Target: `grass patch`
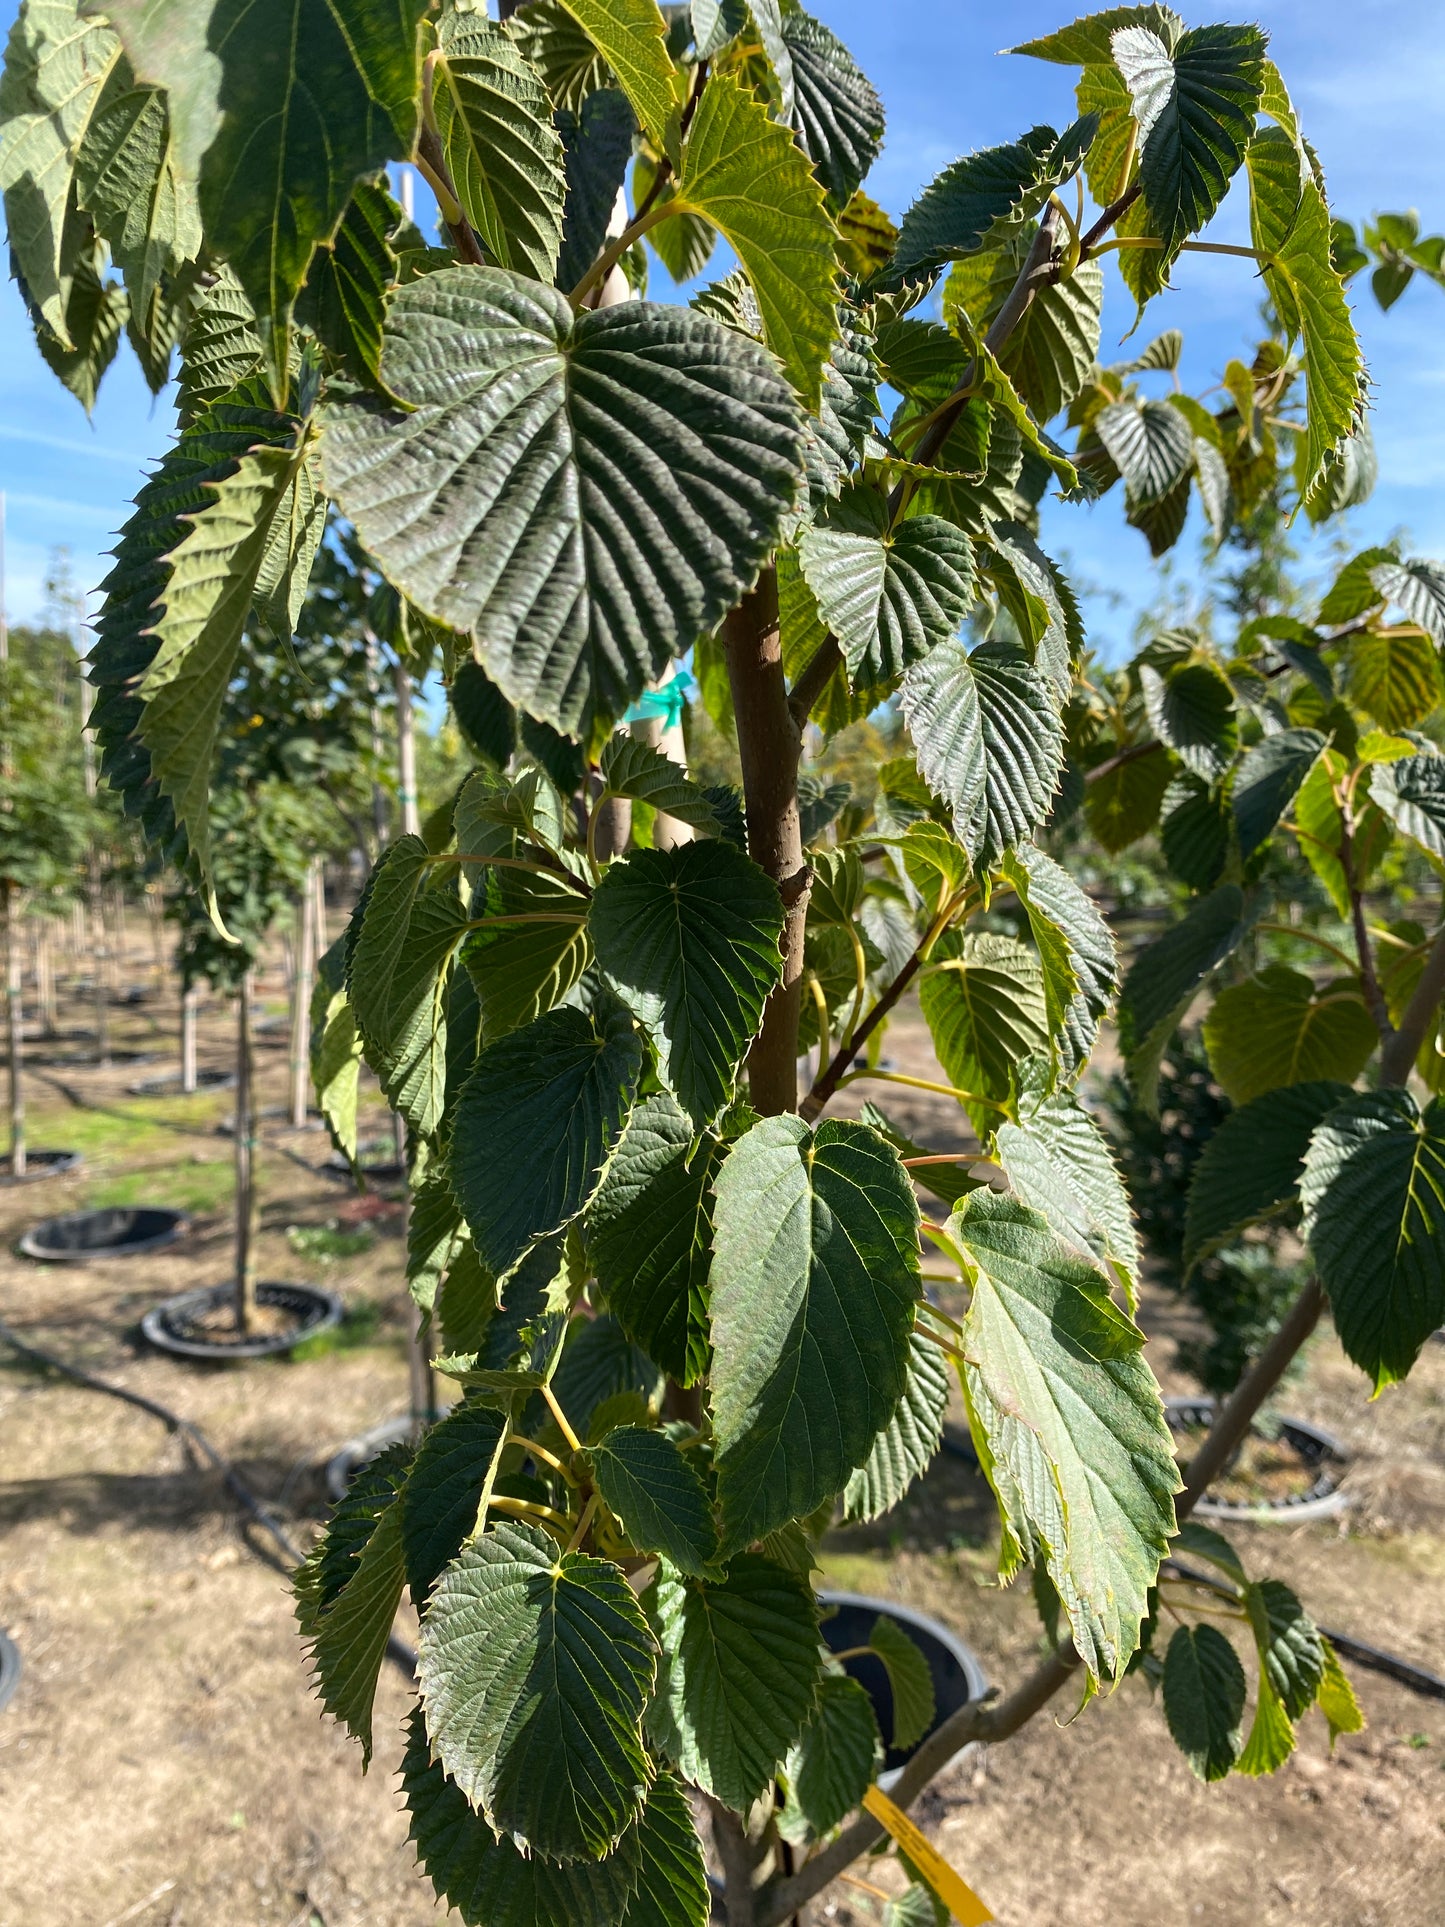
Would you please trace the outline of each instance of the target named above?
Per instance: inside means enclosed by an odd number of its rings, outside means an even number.
[[[348,1308],[340,1325],[319,1333],[295,1346],[288,1355],[289,1362],[307,1362],[340,1353],[368,1348],[377,1343],[381,1334],[382,1312],[378,1304],[363,1300]]]
[[[197,1216],[217,1212],[231,1203],[234,1193],[234,1172],[230,1159],[191,1163],[173,1163],[115,1176],[86,1189],[88,1205],[93,1208],[130,1207],[145,1204],[163,1204]]]
[[[366,1226],[342,1227],[335,1218],[322,1225],[292,1225],[287,1227],[286,1236],[290,1247],[297,1255],[315,1262],[326,1264],[361,1255],[371,1250],[375,1243],[375,1234]]]

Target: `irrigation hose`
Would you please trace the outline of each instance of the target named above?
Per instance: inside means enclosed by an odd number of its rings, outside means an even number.
[[[270,1535],[293,1565],[301,1563],[302,1553],[262,1500],[254,1494],[227,1460],[215,1450],[200,1428],[156,1400],[103,1379],[49,1353],[21,1338],[0,1318],[0,1338],[22,1356],[85,1387],[127,1403],[160,1420],[170,1430],[185,1438],[219,1473],[225,1485],[249,1517]],[[1445,1701],[1445,1678],[1401,1657],[1323,1625],[1320,1630],[1342,1656],[1389,1677],[1422,1696]],[[1233,1596],[1231,1587],[1171,1557],[1163,1563],[1177,1577],[1216,1592]],[[412,1679],[416,1672],[416,1653],[394,1634],[388,1638],[387,1655]]]
[[[0,1318],[0,1338],[21,1356],[41,1367],[56,1372],[89,1389],[125,1402],[159,1420],[172,1432],[182,1437],[211,1465],[247,1516],[270,1536],[294,1568],[305,1556],[265,1503],[246,1485],[231,1463],[218,1452],[198,1426],[156,1400],[99,1377],[48,1352],[22,1338]],[[386,1654],[412,1680],[416,1675],[416,1653],[394,1633],[388,1636]]]

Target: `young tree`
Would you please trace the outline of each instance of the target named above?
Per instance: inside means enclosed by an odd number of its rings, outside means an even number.
[[[1251,1735],[1240,1656],[1211,1621],[1181,1625],[1161,1663],[1166,1716],[1202,1776],[1273,1767],[1316,1700],[1336,1728],[1360,1718],[1336,1660],[1297,1600],[1187,1518],[1329,1299],[1345,1346],[1378,1385],[1402,1375],[1442,1312],[1442,1116],[1404,1088],[1441,1002],[1445,936],[1423,931],[1393,989],[1377,969],[1363,896],[1372,837],[1439,838],[1437,760],[1414,731],[1438,701],[1439,572],[1376,550],[1345,571],[1310,636],[1261,634],[1225,665],[1195,640],[1154,647],[1118,713],[1089,721],[1078,604],[1029,529],[1045,488],[1082,500],[1122,477],[1127,515],[1156,549],[1247,477],[1293,380],[1299,499],[1331,499],[1359,459],[1364,382],[1317,165],[1258,28],[1186,25],[1165,6],[1115,8],[1019,51],[1080,68],[1078,120],[954,162],[895,226],[861,189],[882,137],[883,106],[837,38],[797,7],[537,0],[500,26],[461,0],[378,9],[226,13],[204,0],[112,0],[106,11],[28,0],[10,44],[0,162],[19,270],[45,326],[69,339],[82,229],[106,239],[127,281],[180,314],[183,427],[124,531],[91,665],[107,773],[215,903],[225,785],[213,751],[249,608],[281,607],[302,585],[330,496],[402,600],[451,634],[450,699],[471,740],[498,750],[445,810],[389,846],[317,991],[317,1088],[343,1132],[363,1052],[409,1127],[409,1273],[467,1397],[421,1444],[370,1469],[297,1581],[323,1699],[370,1751],[373,1684],[403,1586],[421,1611],[421,1692],[402,1775],[421,1861],[466,1919],[702,1923],[710,1906],[688,1785],[709,1810],[732,1922],[775,1927],[883,1836],[872,1709],[820,1648],[810,1546],[834,1512],[869,1518],[893,1505],[936,1448],[951,1362],[1000,1512],[1004,1578],[1030,1563],[1059,1616],[1053,1656],[997,1701],[965,1707],[922,1740],[892,1796],[904,1808],[966,1738],[1004,1739],[1063,1690],[1102,1691],[1152,1655],[1161,1559],[1176,1543],[1217,1564],[1259,1668]],[[1218,1166],[1203,1234],[1300,1201],[1317,1270],[1181,1480],[1132,1309],[1137,1262],[1126,1196],[1075,1087],[1114,989],[1113,942],[1090,900],[1038,841],[1067,766],[1116,811],[1150,813],[1173,775],[1198,781],[1224,830],[1220,871],[1124,989],[1121,1016],[1144,1093],[1180,1009],[1261,917],[1257,858],[1291,807],[1352,913],[1379,1087],[1329,1071],[1254,1097]],[[1232,379],[1229,410],[1146,398],[1093,368],[1107,255],[1142,308],[1196,250],[1224,250],[1262,276],[1291,350]],[[915,982],[948,1083],[1009,1188],[979,1186],[887,1124],[824,1115]],[[805,725],[836,726],[896,694],[914,753],[882,772],[874,830],[828,848],[807,845],[797,779]],[[710,793],[614,725],[688,649],[726,671],[744,791]],[[685,308],[632,299],[648,246],[694,272],[721,234],[740,265]],[[614,797],[645,803],[700,832],[681,847],[602,853],[596,829]],[[380,185],[384,163],[413,158],[436,189],[448,243],[426,248]],[[939,1316],[921,1290],[921,1237],[953,1268],[969,1302],[961,1322]],[[1196,239],[1241,171],[1251,199],[1250,247]],[[891,1643],[899,1713],[928,1728],[917,1654]],[[1383,755],[1335,697],[1335,664],[1395,747]],[[115,210],[116,153],[156,191]],[[800,1044],[814,1034],[818,1072],[799,1095]],[[911,1172],[953,1211],[921,1217]],[[989,633],[970,648],[961,625],[982,604]],[[609,232],[630,161],[633,213]],[[1071,450],[1041,426],[1073,411]]]

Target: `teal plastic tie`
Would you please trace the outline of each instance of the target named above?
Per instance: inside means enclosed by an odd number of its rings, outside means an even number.
[[[661,717],[665,728],[671,728],[680,724],[688,692],[695,680],[687,671],[679,668],[669,682],[659,689],[648,691],[626,711],[623,721],[628,724]]]

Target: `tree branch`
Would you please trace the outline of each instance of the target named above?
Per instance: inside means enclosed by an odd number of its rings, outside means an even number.
[[[714,1840],[723,1869],[728,1927],[758,1927],[752,1878],[754,1864],[751,1849],[743,1823],[725,1804],[709,1795],[703,1795],[711,1816]]]
[[[928,1736],[905,1766],[890,1796],[905,1811],[959,1749],[972,1741],[989,1742],[1009,1738],[1031,1720],[1076,1673],[1080,1661],[1067,1639],[1005,1698],[993,1701],[969,1701]],[[1311,1281],[1296,1301],[1279,1330],[1228,1401],[1188,1470],[1185,1485],[1176,1502],[1176,1516],[1182,1523],[1246,1435],[1251,1422],[1318,1321],[1324,1297],[1317,1281]],[[832,1842],[819,1849],[792,1878],[770,1880],[751,1901],[749,1927],[778,1927],[883,1837],[884,1829],[865,1813]]]
[[[1081,239],[1079,257],[1081,261],[1089,258],[1103,238],[1116,223],[1132,206],[1142,192],[1142,181],[1136,178],[1132,185],[1123,190],[1118,198],[1108,206]]]
[[[1382,1048],[1380,1073],[1383,1086],[1402,1088],[1406,1083],[1424,1040],[1430,1023],[1445,996],[1445,925],[1441,925],[1425,961],[1421,975],[1398,1025]]]
[[[1163,745],[1156,740],[1145,743],[1132,745],[1085,774],[1086,785],[1096,782],[1120,767],[1155,753],[1162,753]]]
[[[486,257],[476,234],[461,208],[445,160],[440,138],[432,128],[424,125],[419,135],[415,162],[437,195],[444,221],[456,251],[462,260],[475,265],[486,265]]]

